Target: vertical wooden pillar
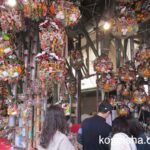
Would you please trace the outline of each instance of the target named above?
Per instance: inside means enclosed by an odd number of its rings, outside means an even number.
[[[76,70],[76,78],[77,92],[77,107],[76,110],[77,108],[76,112],[77,118],[77,123],[81,123],[81,71],[80,70]],[[81,35],[79,35],[78,39],[78,43],[77,47],[80,51],[81,49]]]
[[[98,34],[99,31],[98,24],[97,22],[96,29],[96,47],[98,53],[99,51],[99,32]],[[96,93],[96,105],[97,111],[98,113],[99,103],[99,87],[97,84]],[[96,76],[96,79],[100,78],[99,77],[98,73]]]

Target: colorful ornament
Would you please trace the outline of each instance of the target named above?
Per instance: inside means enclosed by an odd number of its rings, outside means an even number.
[[[130,112],[129,108],[125,105],[123,105],[119,106],[119,108],[117,110],[119,116],[128,116]]]
[[[134,63],[129,61],[130,62],[127,62],[123,65],[124,66],[119,68],[119,73],[118,74],[121,80],[126,82],[135,80],[136,78],[136,73],[135,69],[136,71]]]
[[[61,23],[64,27],[69,26],[71,26],[77,24],[80,18],[81,18],[81,14],[79,8],[71,2],[70,1],[58,0],[54,2],[53,1],[50,7],[50,12],[53,17],[54,18]]]
[[[94,70],[98,73],[102,74],[103,73],[107,73],[111,72],[113,68],[113,64],[112,63],[109,59],[108,56],[103,54],[104,55],[99,56],[94,62]]]
[[[46,17],[48,10],[46,3],[43,1],[31,0],[27,0],[29,1],[24,2],[26,1],[20,1],[20,3],[19,3],[23,9],[24,16],[27,18],[29,18],[34,21],[38,21],[37,22],[44,18],[45,17]]]
[[[98,86],[102,88],[105,92],[109,92],[115,90],[116,90],[117,86],[117,80],[115,76],[113,75],[108,74],[105,74],[101,75],[101,76],[97,81]]]
[[[1,8],[0,15],[0,24],[3,32],[4,31],[10,31],[17,32],[22,31],[25,27],[24,21],[23,18],[21,11],[18,10],[14,8],[3,8],[2,10]]]
[[[65,47],[65,31],[61,28],[59,28],[61,27],[57,24],[58,23],[51,20],[46,20],[42,23],[41,23],[39,27],[40,27],[40,34],[39,32],[41,46],[42,50],[48,50],[49,52],[53,52],[57,54],[59,56],[63,56],[63,54]]]
[[[138,89],[134,91],[133,94],[132,98],[132,102],[136,104],[142,104],[146,102],[147,95],[146,94],[144,90],[142,89]]]
[[[80,70],[83,66],[84,64],[82,52],[78,51],[79,50],[75,50],[71,52],[70,60],[72,64],[72,65],[76,70]]]

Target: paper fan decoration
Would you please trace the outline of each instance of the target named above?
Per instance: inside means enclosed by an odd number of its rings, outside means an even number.
[[[23,11],[25,17],[28,18],[29,18],[34,21],[39,21],[45,17],[46,17],[48,10],[47,6],[45,2],[41,0],[40,1],[34,0],[29,0],[25,1],[21,0],[19,4],[21,4]]]
[[[71,26],[77,24],[81,16],[80,10],[79,10],[78,6],[77,6],[68,0],[69,1],[61,0],[56,0],[58,1],[53,1],[50,7],[50,12],[52,16],[64,26],[66,27],[67,26]]]
[[[117,86],[117,80],[115,76],[113,75],[107,74],[103,74],[97,81],[97,85],[102,88],[105,92],[109,92],[115,90],[116,90]]]
[[[12,8],[9,8],[7,7],[2,9],[1,7],[0,14],[0,24],[3,31],[10,31],[17,32],[22,31],[25,27],[24,21],[23,18],[22,12],[16,9]]]
[[[65,31],[61,28],[59,26],[56,22],[48,20],[46,20],[42,23],[41,23],[39,27],[40,27],[40,34],[39,32],[41,46],[42,50],[49,50],[49,52],[53,52],[57,54],[59,56],[63,56],[63,54],[65,46]]]
[[[136,70],[135,66],[133,62],[126,62],[124,66],[123,64],[123,66],[119,68],[119,73],[118,74],[120,78],[120,80],[125,81],[125,82],[132,81],[136,79],[136,71],[134,70]]]
[[[36,56],[38,63],[38,74],[41,81],[53,80],[53,81],[57,82],[61,81],[62,78],[63,80],[63,71],[65,67],[64,62],[64,60],[60,58],[55,54],[53,53],[49,53],[43,52],[41,53]]]
[[[102,74],[103,73],[107,73],[111,72],[113,68],[113,64],[110,60],[107,55],[101,55],[101,56],[97,58],[94,62],[94,70],[98,73]]]
[[[142,89],[138,89],[133,92],[132,102],[136,104],[142,104],[146,102],[147,95],[146,94],[144,90]]]

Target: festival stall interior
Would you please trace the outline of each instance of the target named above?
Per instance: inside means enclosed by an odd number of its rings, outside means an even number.
[[[72,122],[77,123],[81,123],[82,115],[87,114],[93,114],[97,112],[99,104],[103,101],[107,101],[113,106],[114,115],[121,116],[126,116],[130,114],[133,118],[140,120],[148,135],[150,135],[150,0],[1,0],[0,3],[0,150],[6,150],[12,147],[23,150],[29,150],[37,147],[47,107],[52,104],[60,104],[65,111],[65,115],[70,117]]]

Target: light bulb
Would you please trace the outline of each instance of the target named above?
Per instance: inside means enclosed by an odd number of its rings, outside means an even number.
[[[6,1],[6,5],[7,5],[11,7],[15,7],[17,5],[17,1],[15,0],[8,0]]]
[[[103,26],[104,31],[105,30],[109,30],[111,26],[112,25],[108,22],[105,22]]]

